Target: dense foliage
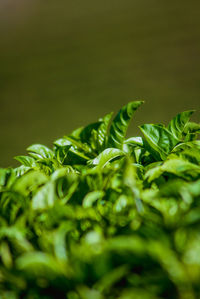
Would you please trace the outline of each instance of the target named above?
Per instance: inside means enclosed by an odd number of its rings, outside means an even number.
[[[130,120],[142,101],[131,102],[123,107],[112,121],[112,112],[98,121],[87,126],[74,131],[69,135],[55,141],[52,149],[36,144],[29,147],[27,156],[15,157],[22,165],[16,168],[0,169],[0,290],[1,298],[45,298],[96,299],[115,298],[122,299],[183,298],[192,299],[200,297],[200,143],[198,139],[200,125],[189,120],[194,111],[187,111],[179,114],[172,119],[167,127],[161,124],[146,124],[139,126],[143,137],[134,137],[126,139],[126,133]]]

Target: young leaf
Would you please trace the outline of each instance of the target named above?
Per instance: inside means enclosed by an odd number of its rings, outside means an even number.
[[[18,167],[14,169],[14,170],[16,177],[19,177],[23,175],[31,169],[31,167],[26,166],[22,165]]]
[[[124,141],[124,144],[135,146],[143,147],[144,143],[142,137],[131,137],[129,138]]]
[[[184,141],[191,141],[196,140],[198,136],[200,133],[200,124],[193,122],[188,122],[185,126],[184,130],[183,134],[184,132],[185,137]]]
[[[80,136],[81,140],[83,143],[87,143],[90,144],[90,140],[92,135],[92,132],[93,130],[97,131],[100,126],[103,123],[99,121],[94,123],[93,123],[87,126],[81,131]]]
[[[80,135],[83,129],[84,129],[83,125],[82,127],[80,127],[72,131],[69,136],[74,137],[76,139],[80,139]]]
[[[16,156],[14,159],[18,161],[25,166],[30,167],[34,167],[35,165],[35,159],[31,157],[27,156]]]
[[[89,161],[89,165],[94,165],[99,167],[97,168],[102,168],[108,163],[112,160],[114,159],[125,155],[124,152],[118,149],[112,148],[108,148],[106,149],[94,159]]]
[[[194,110],[190,110],[178,114],[171,120],[168,126],[168,130],[172,133],[175,138],[179,140],[183,140],[184,137],[183,132],[185,127],[189,120],[191,116],[194,112]]]
[[[99,131],[101,126],[104,125],[102,121],[97,121],[99,122],[93,123],[90,125],[85,127],[82,131],[80,135],[81,140],[83,143],[87,143],[91,148],[94,153],[96,152],[97,154],[99,151],[101,139],[101,136],[99,136]]]
[[[27,150],[32,157],[37,159],[46,158],[53,158],[54,155],[52,150],[51,150],[47,147],[43,145],[38,144],[34,144],[27,148]]]
[[[111,124],[110,131],[108,137],[108,147],[112,147],[120,149],[122,149],[127,130],[130,122],[135,112],[143,103],[143,101],[135,101],[129,103],[122,108],[114,119]]]
[[[70,148],[71,148],[71,145],[69,141],[64,138],[63,138],[56,140],[54,143],[55,149],[54,147],[55,156],[57,159],[59,163],[64,164],[64,162],[66,158]]]
[[[63,137],[69,142],[69,145],[71,145],[76,149],[83,151],[85,153],[89,153],[91,150],[89,146],[85,143],[84,143],[80,140],[72,136],[67,136]]]
[[[147,143],[146,145],[147,149],[153,156],[156,160],[165,160],[174,147],[178,144],[179,140],[176,139],[167,129],[163,127],[158,125],[149,124],[145,124],[139,127],[143,134],[145,138]]]
[[[103,118],[102,118],[98,120],[102,122],[98,129],[98,133],[97,138],[98,138],[99,150],[104,150],[107,142],[107,138],[108,128],[110,123],[111,117],[112,119],[113,112],[110,113],[105,115]]]

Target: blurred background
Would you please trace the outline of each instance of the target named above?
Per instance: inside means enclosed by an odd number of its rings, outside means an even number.
[[[28,0],[0,0],[0,158],[0,167],[4,167],[16,165],[13,156],[24,154],[26,147],[33,143],[41,143],[50,146],[55,139],[69,133],[76,128],[94,121],[108,112],[116,111],[130,100],[144,99],[146,103],[136,114],[129,131],[129,135],[139,133],[137,126],[143,123],[162,122],[166,123],[178,112],[189,109],[200,109],[200,0],[167,1],[155,0],[112,0],[108,1],[76,0],[72,1],[64,0],[50,0],[46,1]],[[198,111],[193,119],[199,120]]]

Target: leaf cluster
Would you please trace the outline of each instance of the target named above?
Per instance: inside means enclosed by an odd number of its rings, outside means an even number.
[[[0,292],[1,298],[23,298],[114,299],[196,298],[200,297],[200,144],[199,137],[200,125],[189,120],[194,111],[186,111],[175,116],[167,126],[160,124],[145,124],[140,126],[142,136],[126,138],[128,126],[136,110],[143,104],[142,100],[129,103],[121,109],[112,121],[112,113],[108,114],[96,122],[78,129],[54,142],[52,149],[40,144],[31,145],[27,150],[29,155],[14,157],[22,164],[16,168],[0,169]]]

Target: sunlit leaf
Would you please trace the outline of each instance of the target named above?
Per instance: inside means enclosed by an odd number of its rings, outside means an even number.
[[[108,148],[106,149],[94,159],[89,161],[89,165],[99,166],[98,167],[98,168],[102,168],[108,163],[112,160],[119,157],[124,156],[124,152],[118,149],[112,148]]]
[[[160,160],[158,159],[164,160],[166,159],[168,155],[172,150],[178,143],[179,142],[168,130],[161,126],[157,125],[150,124],[146,124],[139,127],[144,135],[144,136],[147,143],[147,148],[156,160]]]
[[[31,157],[27,156],[16,156],[15,159],[25,166],[30,167],[34,167],[35,165],[35,159]]]
[[[171,120],[168,126],[168,130],[172,133],[175,138],[179,140],[183,140],[184,136],[183,133],[186,126],[191,116],[194,112],[194,110],[190,110],[178,114]]]
[[[27,150],[32,157],[37,159],[46,158],[52,158],[53,156],[53,151],[51,150],[47,147],[43,145],[37,144],[36,144],[29,146],[27,149]]]
[[[135,112],[143,103],[143,101],[135,101],[129,103],[122,108],[114,119],[111,124],[110,131],[108,137],[108,147],[112,147],[120,149],[122,149],[123,144],[126,134],[129,124]]]

